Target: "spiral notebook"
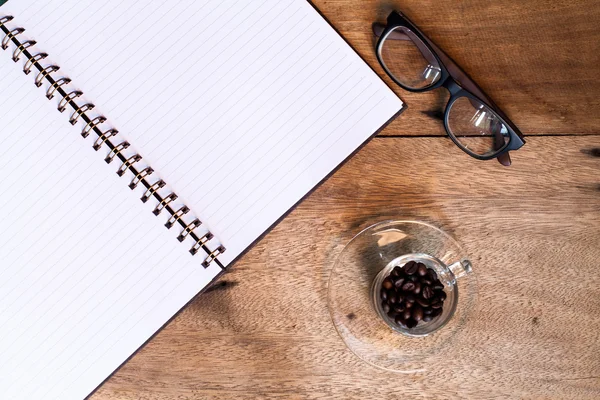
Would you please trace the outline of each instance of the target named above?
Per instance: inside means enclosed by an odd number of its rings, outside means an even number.
[[[0,258],[0,399],[81,399],[86,397],[177,313],[373,135],[403,109],[403,104],[306,0],[176,0],[172,1],[10,0],[0,7],[1,47],[0,66]]]

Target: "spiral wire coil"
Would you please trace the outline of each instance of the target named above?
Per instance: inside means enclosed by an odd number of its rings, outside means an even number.
[[[191,211],[184,205],[176,209],[170,205],[179,197],[173,192],[163,195],[158,192],[167,185],[162,179],[157,178],[153,182],[149,180],[154,173],[153,169],[149,167],[139,169],[135,166],[143,160],[139,154],[125,155],[124,151],[130,148],[130,144],[122,139],[119,143],[113,142],[117,138],[118,130],[110,128],[103,132],[100,126],[107,123],[107,118],[103,116],[90,117],[87,113],[95,108],[94,104],[88,103],[79,106],[75,100],[83,96],[83,92],[66,88],[72,81],[67,77],[54,77],[53,74],[60,70],[59,66],[51,64],[44,66],[40,64],[49,56],[45,52],[33,53],[33,48],[36,44],[36,40],[26,40],[21,42],[18,37],[24,33],[25,29],[21,27],[10,28],[5,24],[14,20],[13,16],[1,16],[0,21],[0,29],[4,36],[1,42],[1,49],[6,51],[11,43],[15,46],[12,56],[13,61],[17,62],[23,57],[27,58],[23,71],[27,76],[36,68],[38,72],[34,82],[37,87],[41,87],[45,80],[49,85],[45,96],[50,100],[57,96],[61,97],[58,106],[58,111],[62,113],[70,106],[74,110],[69,119],[70,124],[74,125],[81,119],[85,124],[81,134],[83,138],[87,138],[93,131],[98,137],[92,147],[97,151],[106,146],[111,150],[105,160],[109,165],[116,157],[122,162],[116,173],[121,177],[129,170],[134,176],[129,186],[132,191],[140,185],[147,188],[140,200],[145,203],[151,198],[159,201],[152,213],[158,216],[164,211],[169,213],[170,217],[165,225],[168,230],[178,224],[183,229],[177,238],[181,243],[190,236],[195,243],[190,250],[191,255],[196,255],[201,249],[208,255],[201,264],[207,269],[214,261],[220,268],[226,269],[217,257],[225,252],[225,247],[219,244],[215,249],[208,248],[209,242],[215,237],[211,232],[199,233],[194,232],[202,223],[197,217],[191,222],[186,222],[183,217]]]

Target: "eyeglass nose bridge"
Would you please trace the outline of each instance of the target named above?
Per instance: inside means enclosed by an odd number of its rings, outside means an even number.
[[[462,89],[462,87],[456,82],[451,77],[444,82],[442,86],[446,88],[450,93],[453,97],[454,96],[459,93]]]

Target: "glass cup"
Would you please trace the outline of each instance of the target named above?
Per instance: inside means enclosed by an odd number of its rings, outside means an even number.
[[[422,253],[420,254],[409,254],[401,256],[392,261],[377,274],[371,286],[371,295],[372,305],[376,312],[390,328],[407,336],[414,337],[419,337],[426,336],[441,328],[451,319],[455,312],[458,302],[458,288],[457,279],[463,277],[472,272],[471,263],[467,258],[456,262],[448,266],[435,257]],[[391,318],[383,310],[380,295],[383,280],[389,275],[396,266],[402,267],[410,261],[423,263],[429,268],[433,269],[444,286],[444,290],[447,296],[443,304],[443,310],[442,314],[431,321],[427,322],[421,321],[416,327],[409,329],[405,326],[396,324],[393,318]]]
[[[345,343],[352,352],[365,361],[377,367],[391,371],[404,372],[422,371],[430,365],[439,364],[440,355],[448,352],[460,341],[467,343],[471,322],[474,318],[477,293],[477,284],[471,263],[459,243],[441,230],[425,222],[413,221],[386,221],[374,225],[362,231],[349,242],[337,258],[329,278],[328,293],[328,306],[334,326]],[[421,322],[411,329],[396,324],[382,309],[379,293],[383,279],[396,267],[413,260],[425,264],[436,271],[447,295],[441,315],[429,322]]]

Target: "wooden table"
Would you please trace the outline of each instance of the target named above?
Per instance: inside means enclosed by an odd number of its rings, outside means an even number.
[[[488,398],[600,398],[600,5],[597,1],[517,0],[488,1],[414,0],[393,1],[354,0],[318,0],[315,4],[382,77],[383,72],[375,60],[369,26],[373,20],[383,21],[393,7],[401,9],[460,64],[496,101],[527,135],[527,146],[512,154],[514,166],[506,169],[495,162],[477,162],[464,154],[446,138],[441,123],[427,115],[439,111],[446,100],[444,90],[417,96],[394,87],[410,108],[323,185],[240,261],[215,289],[198,298],[94,395],[93,400],[136,399],[246,399],[269,398],[293,399]],[[370,367],[351,354],[333,328],[327,308],[327,281],[335,256],[358,230],[379,221],[396,217],[430,221],[458,238],[472,257],[479,284],[479,302],[472,337],[450,358],[418,375],[399,375]]]

